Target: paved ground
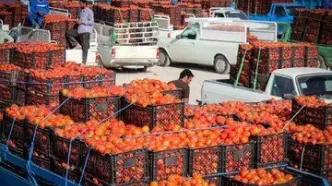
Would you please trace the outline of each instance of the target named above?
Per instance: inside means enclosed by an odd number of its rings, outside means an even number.
[[[169,67],[163,67],[155,66],[150,68],[145,72],[141,72],[135,69],[116,70],[117,74],[116,79],[116,84],[119,85],[124,83],[128,83],[134,79],[153,78],[168,82],[173,80],[178,79],[179,75],[182,70],[186,68],[191,69],[195,76],[190,86],[191,91],[190,96],[190,104],[196,104],[196,100],[201,100],[201,88],[204,80],[211,79],[225,79],[229,77],[229,75],[224,75],[215,73],[213,68],[206,67],[194,65],[187,65],[182,64],[180,65],[176,64],[178,65],[173,65]]]
[[[186,68],[191,69],[195,77],[191,83],[190,87],[191,91],[189,104],[197,104],[195,100],[201,100],[201,88],[204,80],[213,79],[225,79],[229,78],[229,75],[224,75],[215,73],[213,67],[208,67],[195,65],[185,64],[177,64],[169,67],[162,67],[156,66],[149,68],[146,72],[142,72],[138,70],[134,69],[116,70],[117,75],[116,80],[116,84],[120,85],[124,83],[128,83],[134,79],[153,78],[159,79],[166,82],[178,79],[179,75],[182,70]],[[81,62],[80,58],[82,54],[80,49],[76,49],[78,50],[73,50],[67,51],[67,61],[72,61]],[[94,63],[95,57],[95,53],[91,52],[88,59],[88,65],[97,65]]]

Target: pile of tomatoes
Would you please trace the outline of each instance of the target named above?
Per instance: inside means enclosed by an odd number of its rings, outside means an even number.
[[[317,108],[319,107],[329,105],[327,104],[326,104],[324,100],[319,98],[316,96],[296,96],[296,100],[299,104],[308,106],[309,107],[313,108]]]
[[[245,184],[266,185],[277,185],[284,184],[288,182],[290,182],[294,179],[295,179],[293,175],[280,170],[274,168],[270,170],[267,170],[263,168],[259,168],[257,169],[249,169],[251,170],[246,169],[242,169],[239,174],[231,177],[231,179],[241,182]]]
[[[164,185],[171,186],[187,186],[191,185],[200,186],[216,186],[215,184],[211,183],[209,183],[209,181],[203,179],[203,177],[199,175],[196,175],[192,177],[183,177],[179,175],[173,174],[172,174],[165,180],[158,181],[154,181],[149,184],[149,186],[166,186]]]
[[[21,70],[21,68],[13,64],[0,64],[0,71],[8,71],[6,72],[13,71],[17,71]]]
[[[62,94],[67,97],[70,97],[74,99],[89,98],[105,97],[116,96],[120,96],[124,95],[125,91],[125,90],[123,87],[119,86],[114,86],[107,88],[102,88],[98,86],[90,89],[88,89],[81,87],[76,88],[68,90],[69,89],[64,89],[62,90]]]
[[[63,14],[47,14],[44,19],[45,23],[45,24],[52,23],[56,23],[68,21],[72,21],[72,19],[67,16]]]

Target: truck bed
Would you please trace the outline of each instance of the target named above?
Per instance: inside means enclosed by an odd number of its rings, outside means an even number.
[[[237,101],[252,102],[256,102],[268,100],[272,98],[272,96],[268,95],[261,91],[241,86],[234,86],[233,81],[229,79],[219,79],[217,80],[208,80],[204,81],[202,89],[202,102],[203,104],[208,103],[219,103],[225,101]]]

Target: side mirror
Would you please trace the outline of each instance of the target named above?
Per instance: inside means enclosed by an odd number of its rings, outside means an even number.
[[[295,98],[295,96],[291,94],[286,94],[282,95],[283,100],[284,99],[291,100]]]
[[[176,38],[177,39],[181,39],[181,35],[177,35]]]

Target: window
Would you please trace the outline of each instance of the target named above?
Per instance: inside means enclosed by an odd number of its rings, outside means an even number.
[[[222,18],[224,18],[225,17],[223,13],[215,13],[215,17]]]
[[[200,27],[198,23],[194,24],[193,24],[189,26],[182,32],[181,37],[183,39],[190,39],[195,40],[197,36],[198,32],[199,34],[199,29]]]
[[[313,76],[300,77],[298,78],[298,82],[300,89],[301,93],[304,95],[315,95],[319,96],[324,95],[332,95],[332,76],[328,75],[324,75],[320,76],[316,76],[312,77]]]
[[[283,97],[285,94],[289,94],[296,95],[296,94],[292,80],[289,78],[287,78],[279,76],[275,76],[273,81],[271,95],[279,97]]]
[[[233,18],[240,18],[242,20],[249,20],[249,19],[245,13],[241,11],[234,11],[232,12],[225,12],[226,16],[226,17]]]
[[[283,6],[278,6],[280,7],[276,7],[275,10],[275,14],[276,16],[280,16],[281,17],[286,16],[286,12]]]

